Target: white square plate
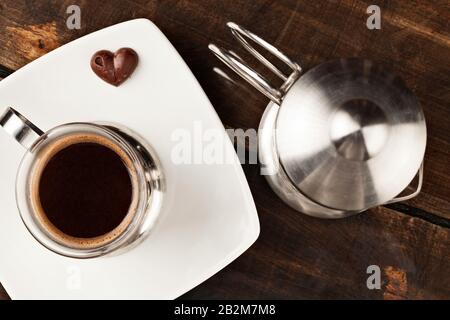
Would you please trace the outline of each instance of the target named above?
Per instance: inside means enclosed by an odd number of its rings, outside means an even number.
[[[69,43],[24,67],[0,83],[0,114],[9,106],[14,107],[45,131],[60,124],[79,121],[103,121],[120,123],[146,138],[156,151],[162,164],[167,182],[167,191],[160,219],[152,233],[138,246],[120,255],[84,260],[65,258],[49,251],[37,243],[22,223],[15,202],[15,174],[25,150],[0,128],[0,281],[13,299],[173,299],[193,288],[223,268],[250,247],[259,235],[259,223],[255,206],[247,183],[230,141],[226,139],[225,148],[233,153],[234,161],[230,164],[175,164],[171,159],[171,153],[175,144],[172,135],[177,128],[192,133],[199,124],[205,129],[220,130],[225,137],[223,126],[208,99],[187,66],[159,29],[148,20],[138,19],[110,27]],[[140,58],[136,72],[118,89],[102,81],[91,71],[89,62],[93,53],[101,49],[116,50],[122,47],[130,47],[136,50]]]

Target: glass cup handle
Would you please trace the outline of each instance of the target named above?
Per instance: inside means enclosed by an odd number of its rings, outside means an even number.
[[[42,136],[44,132],[37,127],[17,111],[12,108],[8,108],[0,118],[0,126],[4,128],[7,133],[9,134],[25,148],[30,149],[35,142]]]

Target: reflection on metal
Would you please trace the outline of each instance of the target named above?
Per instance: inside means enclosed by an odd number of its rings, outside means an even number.
[[[211,44],[209,48],[218,58],[244,79],[273,101],[269,104],[260,124],[259,137],[259,156],[263,172],[275,192],[287,203],[297,210],[317,217],[336,218],[351,215],[378,205],[410,199],[419,193],[423,176],[423,160],[426,143],[426,127],[423,112],[417,99],[400,78],[367,60],[361,59],[342,59],[322,64],[310,70],[300,77],[301,67],[267,42],[245,29],[233,23],[227,23],[232,33],[244,48],[285,82],[279,89],[275,89],[261,76],[234,53]],[[292,74],[286,76],[255,49],[248,41],[255,42],[292,68]],[[419,177],[417,189],[411,194],[396,198],[411,182],[417,173]]]

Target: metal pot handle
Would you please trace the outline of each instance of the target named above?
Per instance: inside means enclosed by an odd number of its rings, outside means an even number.
[[[423,181],[423,166],[424,168],[423,161],[422,163],[417,174],[418,178],[417,186],[415,191],[407,195],[399,197],[394,198],[385,203],[386,204],[390,204],[405,201],[413,198],[417,196],[420,192],[422,187]]]
[[[30,149],[33,145],[33,144],[45,133],[41,130],[21,114],[13,108],[7,108],[3,115],[0,116],[0,127],[3,127],[8,134],[9,134],[25,148]]]
[[[267,80],[253,69],[246,65],[243,59],[232,51],[220,48],[213,44],[209,44],[209,49],[223,62],[235,72],[262,93],[269,98],[275,103],[280,105],[283,98],[286,92],[299,77],[301,72],[301,67],[276,48],[261,38],[231,21],[226,24],[230,28],[233,35],[246,50],[284,81],[283,85],[278,90],[270,85]],[[278,58],[292,69],[292,73],[287,76],[276,67],[254,48],[247,40],[251,40]]]

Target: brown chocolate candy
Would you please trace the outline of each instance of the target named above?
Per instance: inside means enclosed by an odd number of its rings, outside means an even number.
[[[132,48],[122,48],[113,53],[107,50],[102,50],[95,53],[90,62],[92,70],[102,79],[108,83],[117,86],[123,83],[134,71],[138,63],[138,55]]]

